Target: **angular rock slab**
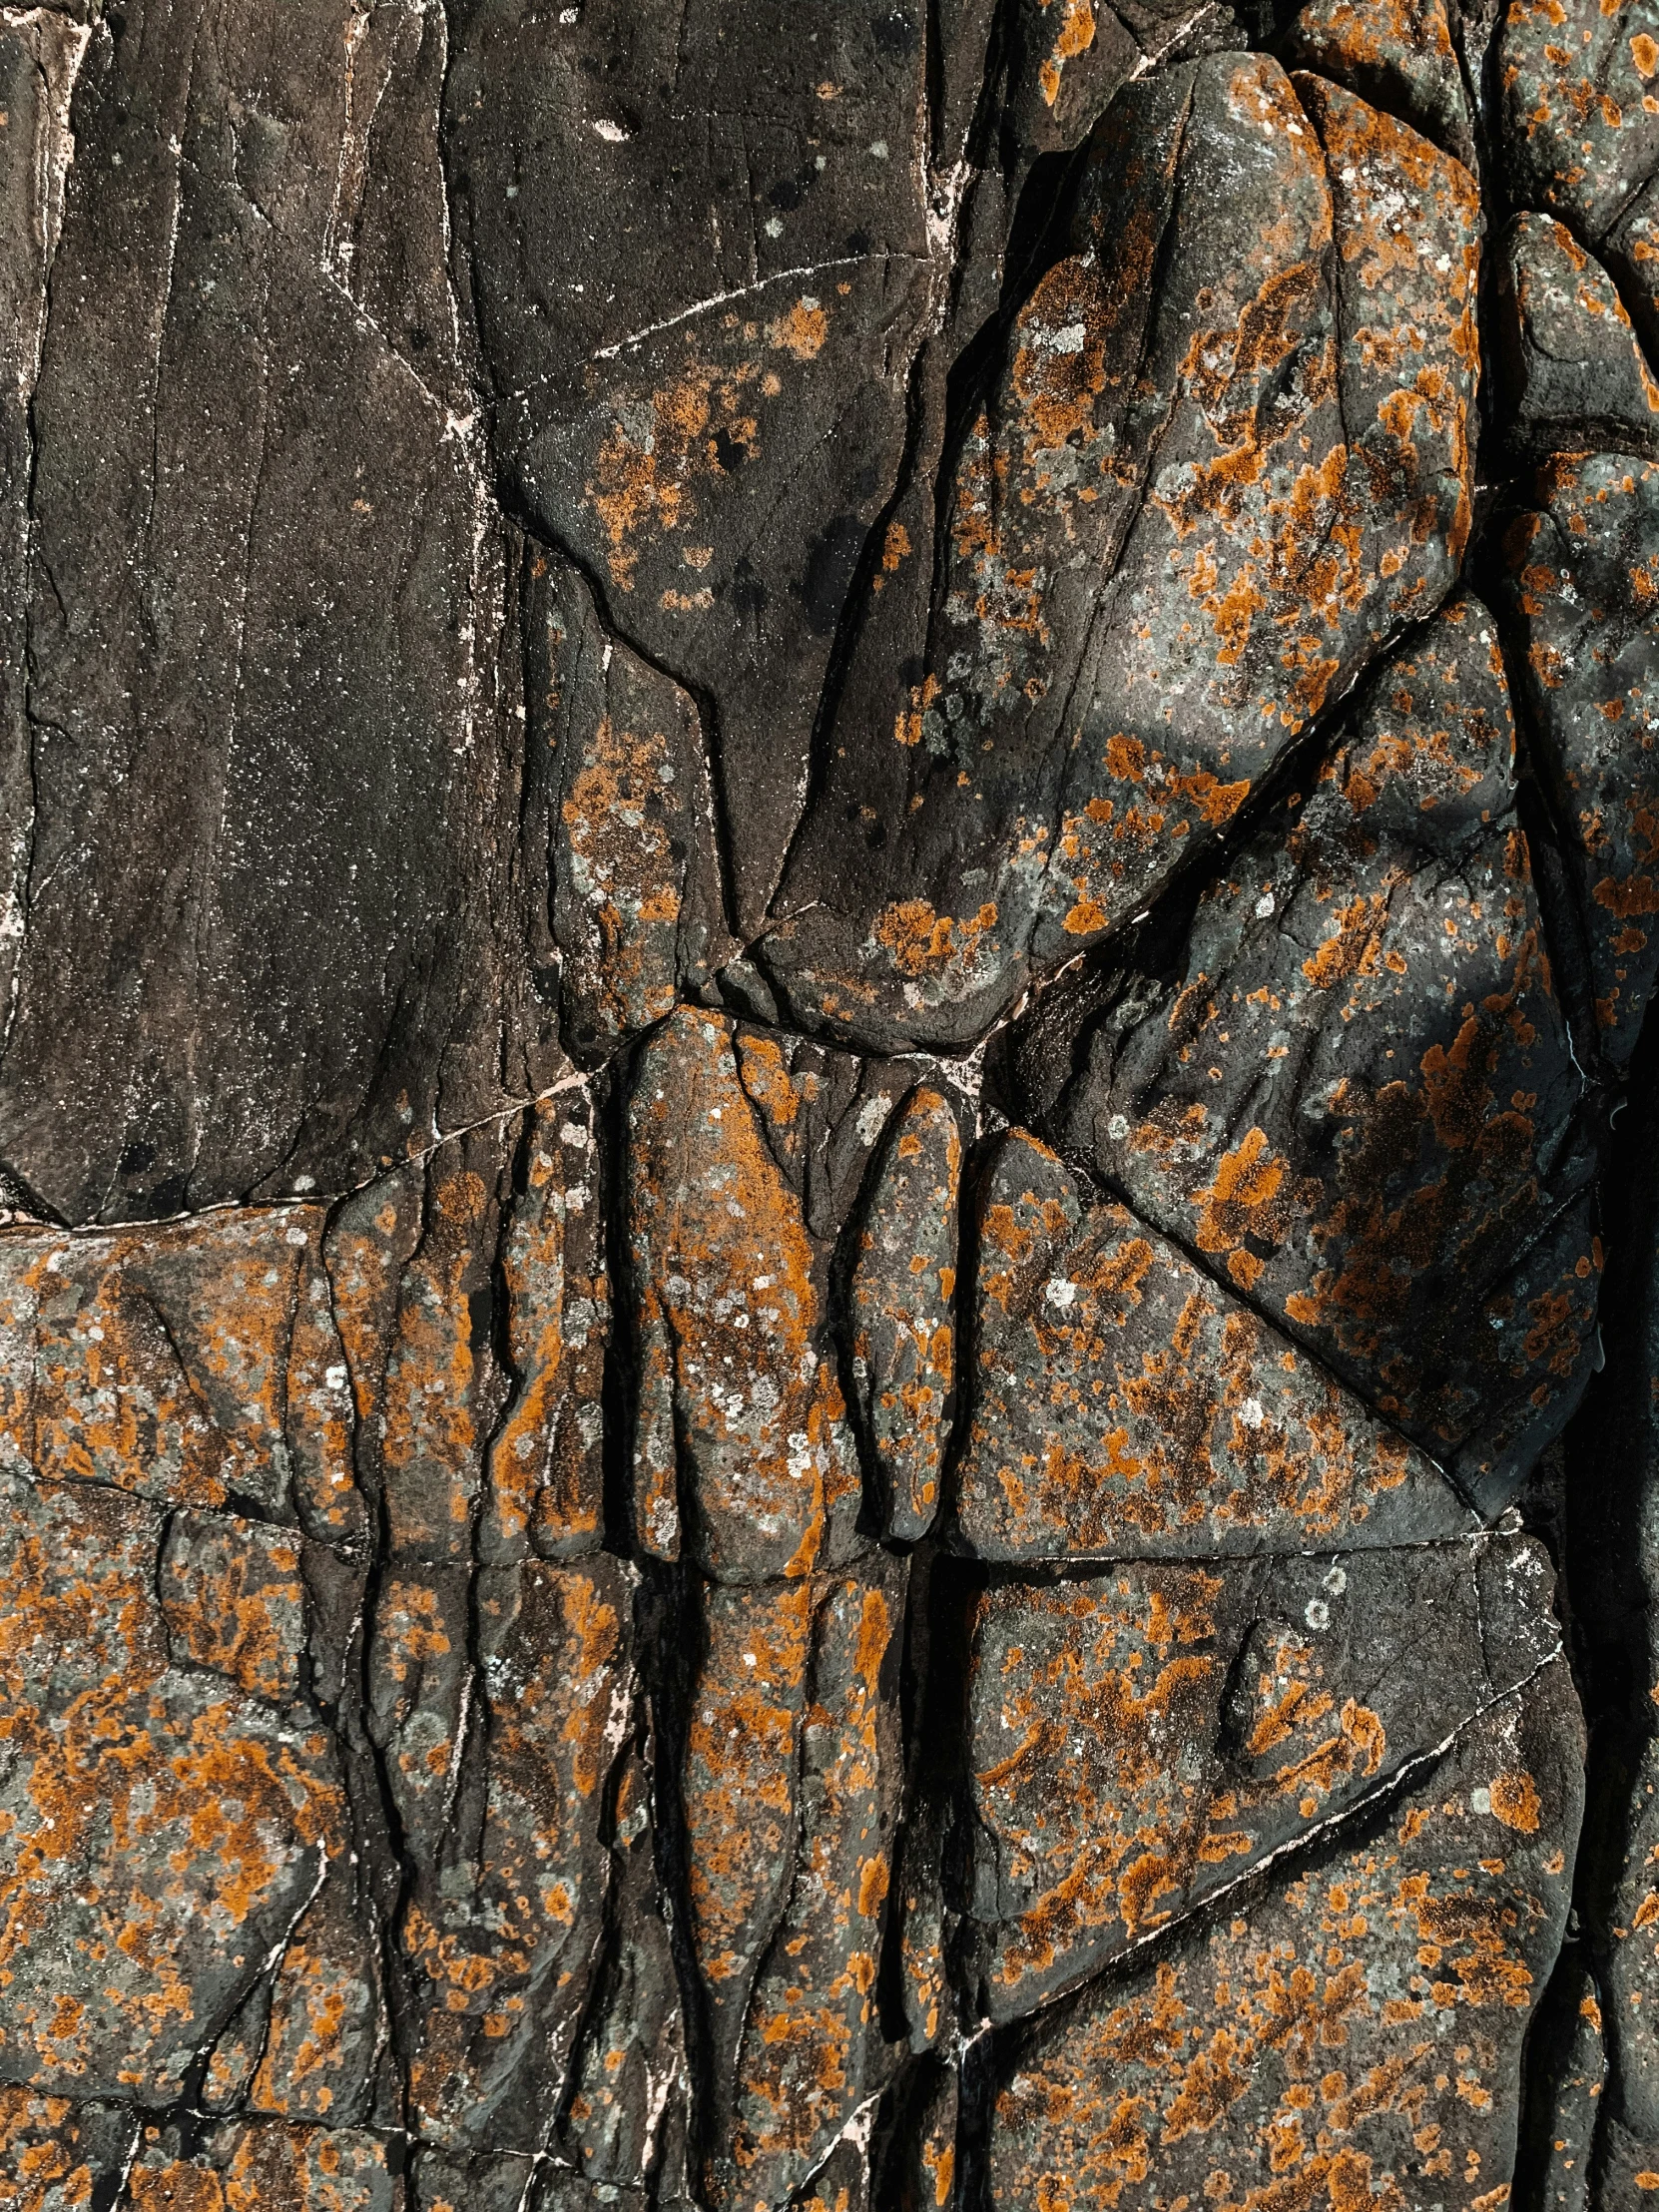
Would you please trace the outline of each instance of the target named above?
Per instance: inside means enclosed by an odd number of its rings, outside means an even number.
[[[1588,949],[1601,1054],[1615,1074],[1628,1070],[1659,960],[1659,647],[1654,611],[1659,599],[1659,466],[1613,454],[1564,456],[1540,475],[1537,506],[1511,526],[1506,542],[1506,602],[1522,649],[1516,660],[1533,755],[1562,835]]]
[[[1527,2106],[1520,2137],[1518,2169],[1533,2176],[1533,2201],[1547,2212],[1590,2212],[1597,2127],[1607,2074],[1602,1995],[1577,1946],[1568,1943],[1535,2017],[1527,2056]]]
[[[485,1483],[487,1441],[505,1409],[510,1387],[483,1320],[494,1305],[496,1257],[507,1228],[513,1135],[506,1124],[491,1123],[435,1150],[426,1161],[354,1194],[331,1220],[326,1252],[359,1416],[360,1458],[383,1519],[382,1553],[390,1560],[466,1564],[474,1551],[473,1527]]]
[[[996,1585],[978,1602],[970,1666],[969,1715],[973,1867],[971,1902],[984,2007],[995,2020],[1025,2014],[1374,1794],[1559,1652],[1544,1555],[1521,1539],[1479,1538],[1419,1548],[1176,1566],[1129,1564],[1054,1586]]]
[[[446,127],[459,184],[457,209],[510,496],[546,539],[564,544],[601,583],[618,634],[717,703],[722,781],[745,934],[759,921],[794,824],[820,687],[863,543],[892,488],[903,447],[907,372],[935,293],[926,171],[915,150],[925,127],[927,33],[917,0],[749,8],[740,23],[704,0],[678,18],[642,16],[627,0],[593,0],[570,19],[522,0],[496,0],[459,25],[446,90]]]
[[[1001,2060],[990,2125],[990,2188],[999,2206],[1065,2204],[1080,2212],[1150,2212],[1184,2202],[1260,2212],[1282,2203],[1338,2206],[1502,2205],[1515,2171],[1515,2086],[1530,2015],[1555,1957],[1569,1906],[1573,1849],[1581,1810],[1580,1725],[1565,1666],[1557,1662],[1465,1729],[1449,1756],[1377,1820],[1289,1871],[1279,1887],[1096,1988]]]
[[[450,2150],[539,2151],[560,2103],[602,1947],[611,1865],[604,1841],[609,1781],[632,1720],[632,1573],[620,1560],[481,1569],[472,1590],[440,1569],[407,1569],[384,1587],[372,1651],[369,1726],[386,1757],[392,1798],[402,1820],[409,1893],[397,1935],[412,1977],[408,2086],[415,2127],[422,2139]]]
[[[156,1594],[164,1517],[150,1501],[90,1482],[39,1482],[7,1469],[3,1523],[6,1635],[0,1714],[9,1757],[0,1810],[0,1946],[9,1980],[0,2068],[13,2083],[59,2093],[171,2102],[203,2051],[261,1985],[276,1981],[277,2004],[316,2005],[318,2034],[306,2068],[335,2109],[348,2109],[366,2078],[377,2010],[375,1966],[351,1873],[353,1833],[338,1742],[303,1704],[278,1709],[215,1672],[173,1664]]]
[[[1047,1148],[1018,1130],[1005,1137],[979,1192],[973,1414],[957,1479],[956,1533],[965,1547],[986,1560],[1180,1558],[1442,1540],[1478,1525],[1431,1461],[1370,1412],[1246,1304],[1119,1205],[1087,1206],[1070,1174]]]
[[[310,8],[274,61],[259,8],[143,3],[99,17],[81,62],[71,117],[74,139],[31,411],[28,873],[0,1085],[0,1151],[38,1199],[70,1221],[157,1215],[265,1192],[346,1188],[403,1151],[408,1129],[472,1120],[546,1080],[502,1082],[548,1048],[527,975],[528,916],[513,865],[524,764],[507,596],[510,544],[474,466],[444,268],[444,190],[436,132],[443,29],[426,11],[359,11],[335,0]]]
[[[95,1482],[173,1506],[242,1509],[332,1542],[354,1541],[364,1533],[363,1502],[353,1475],[353,1398],[321,1249],[324,1216],[317,1207],[230,1210],[167,1229],[71,1238],[56,1231],[20,1228],[0,1232],[0,1463],[23,1475]]]
[[[888,1559],[862,1573],[703,1591],[701,1656],[694,1672],[682,1791],[690,1847],[691,1937],[708,1998],[714,2064],[714,2136],[703,2179],[711,2202],[755,2212],[783,2201],[825,2156],[861,2102],[883,2084],[888,2066],[876,1996],[903,1771],[896,1694],[902,1635],[904,1567]]]
[[[1554,989],[1526,845],[1513,806],[1513,732],[1494,623],[1477,601],[1461,598],[1395,651],[1349,718],[1337,749],[1242,847],[1199,902],[1174,974],[1124,975],[1056,1125],[1143,1218],[1178,1240],[1450,1469],[1474,1502],[1495,1512],[1542,1443],[1564,1423],[1587,1378],[1601,1253],[1584,1188],[1592,1164],[1574,1125],[1582,1083]]]
[[[1409,130],[1313,77],[1292,84],[1269,58],[1219,54],[1126,88],[1098,130],[1078,189],[1068,248],[1021,308],[982,410],[969,427],[940,527],[942,575],[929,600],[907,531],[890,538],[870,590],[884,593],[854,652],[824,768],[759,955],[795,1022],[874,1050],[970,1044],[1017,996],[1031,972],[1057,966],[1143,903],[1189,850],[1223,828],[1297,731],[1360,673],[1388,635],[1447,589],[1468,534],[1478,204],[1468,173]]]
[[[183,2130],[168,2130],[159,2142],[148,2142],[134,2164],[127,2191],[134,2212],[263,2212],[263,2207],[278,2205],[302,2212],[404,2212],[401,2145],[366,2131],[334,2127],[294,2128],[230,2122],[207,2129],[205,2142],[189,2148],[179,2139]]]
[[[1560,223],[1539,214],[1517,216],[1499,251],[1495,342],[1504,383],[1505,425],[1521,444],[1537,450],[1582,450],[1587,442],[1650,452],[1659,438],[1659,394],[1612,279]]]
[[[696,995],[734,946],[724,928],[714,813],[700,717],[691,696],[603,629],[589,590],[571,565],[542,547],[528,550],[523,609],[529,668],[527,734],[534,759],[552,763],[550,862],[553,935],[563,957],[559,977],[562,1038],[568,1050],[602,1057],[670,1012],[683,995]]]
[[[1283,48],[1287,61],[1338,83],[1379,108],[1400,117],[1472,172],[1475,164],[1467,98],[1445,0],[1387,0],[1381,7],[1361,0],[1313,0],[1295,19]]]
[[[597,2187],[643,2189],[654,2182],[661,2198],[685,2193],[690,2087],[680,1983],[655,1863],[654,1747],[649,1736],[626,1753],[616,1783],[610,1825],[613,1865],[612,1912],[617,1933],[581,2041],[560,2141],[575,2170]]]
[[[1498,52],[1506,162],[1517,204],[1546,208],[1594,243],[1606,232],[1635,190],[1659,164],[1659,12],[1646,0],[1512,0],[1505,13]]]
[[[883,1141],[883,1156],[867,1201],[849,1293],[854,1387],[885,1482],[885,1532],[903,1541],[921,1537],[931,1525],[937,1508],[940,1468],[954,1405],[957,1197],[962,1147],[955,1115],[944,1094],[919,1086],[895,1114]]]
[[[612,1298],[606,1250],[600,1118],[591,1092],[585,1087],[543,1099],[528,1117],[515,1173],[519,1184],[498,1253],[506,1294],[505,1335],[517,1386],[488,1445],[485,1503],[477,1535],[478,1556],[489,1563],[512,1563],[531,1550],[547,1558],[569,1557],[598,1548],[603,1535],[603,1373],[610,1342]]]
[[[9,117],[0,146],[0,804],[7,827],[0,868],[7,926],[0,936],[0,991],[9,999],[31,869],[32,736],[28,720],[27,619],[31,481],[35,443],[28,413],[38,378],[47,312],[47,288],[61,231],[65,185],[75,148],[68,117],[71,97],[92,34],[85,24],[45,8],[8,10],[0,21],[0,106]]]
[[[731,1020],[684,1008],[647,1039],[636,1062],[629,1099],[628,1224],[637,1306],[640,1384],[634,1448],[636,1533],[643,1548],[661,1558],[679,1557],[682,1541],[704,1569],[726,1580],[810,1573],[836,1507],[856,1509],[861,1477],[828,1339],[825,1288],[802,1205],[768,1143],[767,1130],[741,1079]]]

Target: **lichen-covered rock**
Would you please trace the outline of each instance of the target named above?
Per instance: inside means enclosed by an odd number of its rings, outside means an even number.
[[[933,1522],[955,1391],[956,1193],[961,1171],[961,1137],[949,1100],[933,1088],[918,1087],[894,1116],[885,1137],[883,1158],[868,1197],[850,1289],[853,1377],[860,1409],[870,1432],[885,1483],[885,1531],[903,1541],[921,1537]]]
[[[979,1604],[972,1648],[968,1751],[973,1867],[969,1910],[978,1939],[982,2006],[995,2020],[1020,2016],[1381,1791],[1560,1652],[1543,1556],[1521,1542],[1479,1539],[1446,1545],[1209,1564],[1123,1565],[1057,1585],[995,1586]]]
[[[457,206],[511,496],[599,579],[621,635],[719,700],[722,778],[745,927],[763,910],[794,822],[817,698],[863,542],[891,490],[904,445],[906,376],[935,294],[926,162],[916,158],[927,93],[925,12],[911,0],[752,8],[729,26],[714,5],[680,19],[643,17],[625,0],[593,0],[569,20],[525,0],[500,0],[470,12],[456,39],[444,98],[448,139],[465,182]]]
[[[283,1704],[297,1696],[306,1642],[300,1539],[290,1530],[219,1515],[183,1511],[171,1517],[158,1569],[158,1587],[169,1644],[176,1662],[221,1672],[251,1693]]]
[[[1650,2020],[1659,1996],[1659,1881],[1655,1880],[1656,1852],[1659,1848],[1659,1741],[1642,1744],[1625,1779],[1624,1800],[1614,1833],[1595,1837],[1594,1856],[1608,1872],[1595,1930],[1608,2079],[1603,2095],[1602,2131],[1619,2130],[1626,2163],[1659,2165],[1659,2041]]]
[[[11,2083],[61,2094],[166,2103],[182,2093],[200,2049],[262,1977],[305,1977],[309,1967],[355,1984],[358,2002],[336,2002],[318,2065],[335,2065],[334,2102],[347,2105],[362,2081],[369,2051],[353,2046],[351,2012],[372,2006],[374,1967],[366,1933],[349,1909],[335,1926],[346,1947],[320,1962],[285,1955],[329,1891],[352,1891],[352,1827],[338,1742],[301,1704],[279,1710],[190,1654],[178,1665],[156,1596],[165,1522],[157,1505],[96,1482],[43,1480],[7,1471],[3,1478],[7,1633],[1,1722],[8,1751],[0,1832],[0,1933],[8,1990],[0,2066]]]
[[[502,1565],[523,1558],[529,1548],[546,1557],[565,1557],[601,1547],[603,1505],[603,1384],[611,1315],[599,1119],[590,1088],[560,1090],[536,1105],[525,1128],[511,1209],[500,1247],[499,1269],[507,1297],[503,1335],[516,1388],[487,1447],[487,1493],[479,1525],[479,1557]]]
[[[1384,0],[1382,5],[1356,0],[1310,0],[1293,22],[1284,47],[1287,59],[1338,83],[1375,106],[1400,118],[1472,171],[1476,167],[1468,104],[1459,57],[1445,0]]]
[[[1431,1461],[1373,1415],[1241,1300],[1119,1205],[1087,1206],[1063,1164],[1024,1131],[1004,1138],[979,1195],[973,1416],[957,1479],[957,1530],[964,1545],[991,1560],[1197,1556],[1444,1540],[1475,1524]]]
[[[1659,591],[1655,520],[1659,515],[1659,466],[1613,454],[1564,456],[1541,475],[1538,506],[1513,523],[1506,538],[1507,598],[1522,649],[1516,659],[1537,772],[1553,803],[1587,945],[1600,1053],[1614,1071],[1628,1070],[1659,963],[1659,877],[1654,870],[1659,819],[1659,782],[1654,765],[1659,713],[1659,651],[1652,608]]]
[[[1566,1418],[1588,1376],[1601,1248],[1581,1195],[1593,1161],[1575,1123],[1582,1082],[1555,990],[1513,791],[1514,738],[1494,623],[1477,601],[1459,599],[1388,660],[1326,757],[1208,887],[1170,972],[1126,975],[1057,1121],[1147,1221],[1182,1243],[1454,1472],[1476,1503],[1500,1507],[1529,1459]]]
[[[408,2212],[520,2212],[520,2206],[545,2202],[536,2194],[537,2164],[531,2153],[489,2152],[473,2155],[451,2153],[422,2146],[410,2160],[405,2187]]]
[[[691,1853],[692,1938],[709,2008],[717,2122],[704,2180],[712,2202],[745,2209],[779,2203],[819,2163],[859,2105],[882,2087],[887,2068],[877,1993],[902,1775],[896,1696],[904,1574],[890,1562],[868,1574],[704,1590],[701,1657],[692,1675],[682,1794]]]
[[[1516,2176],[1513,2083],[1532,2007],[1552,1963],[1567,1915],[1580,1798],[1576,1709],[1564,1666],[1557,1661],[1463,1729],[1449,1756],[1370,1824],[1295,1867],[1274,1894],[1251,1899],[1090,1995],[1002,2059],[991,2122],[990,2183],[997,2204],[1041,2204],[1061,2196],[1080,2212],[1153,2212],[1182,2201],[1252,2209],[1300,2203],[1340,2206],[1502,2205]]]
[[[562,2131],[562,2144],[583,2176],[599,2188],[655,2190],[661,2200],[685,2195],[690,2092],[683,2006],[654,1849],[661,1813],[647,1761],[635,1746],[622,1763],[610,1817],[617,1938],[575,2062],[574,2085]]]
[[[1652,88],[1659,73],[1659,16],[1646,0],[1508,0],[1497,55],[1506,154],[1516,199],[1558,215],[1580,235],[1594,242],[1604,234],[1640,185],[1659,167],[1659,99]]]
[[[699,1649],[691,1674],[681,1790],[686,1819],[691,1936],[708,1999],[715,2050],[728,2083],[745,2018],[750,1988],[788,1894],[798,1818],[798,1779],[814,1615],[814,1590],[808,1578],[759,1585],[705,1586],[698,1618]]]
[[[9,2194],[9,2212],[61,2212],[96,2201],[95,2192],[107,2193],[118,2185],[132,2152],[136,2128],[131,2112],[118,2103],[74,2103],[70,2098],[8,2087],[0,2089],[0,2186]]]
[[[753,1986],[734,2072],[737,2112],[730,2167],[718,2161],[712,2178],[714,2199],[766,2212],[818,2166],[860,2104],[881,2085],[887,2072],[877,1988],[890,1883],[892,1843],[902,1772],[896,1697],[904,1573],[889,1566],[878,1578],[833,1580],[817,1602],[807,1708],[801,1734],[793,1880]]]
[[[162,1232],[117,1233],[73,1239],[45,1230],[0,1232],[0,1454],[14,1470],[108,1485],[172,1506],[230,1507],[336,1541],[361,1533],[361,1504],[353,1476],[351,1404],[342,1347],[320,1258],[322,1212],[308,1207],[221,1212]]]
[[[634,1449],[636,1531],[643,1548],[661,1557],[679,1557],[683,1541],[700,1564],[724,1579],[808,1574],[825,1540],[827,1520],[845,1499],[856,1504],[861,1476],[825,1326],[825,1289],[800,1202],[768,1146],[765,1128],[741,1079],[731,1020],[685,1008],[648,1039],[635,1067],[630,1096],[629,1239],[636,1290],[640,1398]]]
[[[472,1530],[484,1481],[485,1444],[507,1392],[486,1322],[492,1299],[492,1265],[502,1232],[506,1150],[502,1128],[489,1126],[434,1154],[419,1180],[421,1203],[411,1244],[388,1284],[389,1328],[375,1425],[380,1499],[390,1556],[428,1561],[462,1561],[473,1552]]]
[[[1078,192],[1070,247],[1022,305],[999,382],[969,426],[941,530],[941,574],[909,637],[877,622],[868,631],[875,667],[850,671],[827,777],[792,858],[762,955],[791,1014],[867,1048],[970,1042],[1013,1001],[1031,968],[1054,968],[1143,903],[1188,851],[1223,829],[1296,732],[1349,685],[1400,622],[1429,612],[1451,582],[1468,532],[1478,207],[1469,175],[1415,134],[1318,79],[1291,82],[1266,59],[1230,54],[1128,88],[1102,126]],[[877,583],[899,592],[915,548],[892,539]]]
[[[631,1587],[627,1568],[609,1559],[560,1565],[538,1562],[479,1570],[470,1591],[436,1568],[387,1586],[389,1605],[372,1657],[390,1727],[384,1742],[413,1878],[398,1936],[416,1988],[409,2083],[417,2133],[447,2148],[537,2151],[559,2101],[601,1949],[610,1865],[603,1841],[609,1775],[631,1722]]]
[[[1587,440],[1649,452],[1659,440],[1659,388],[1647,366],[1614,283],[1560,223],[1543,215],[1523,214],[1516,219],[1501,246],[1497,279],[1496,349],[1504,377],[1504,424],[1521,443],[1547,452],[1557,447],[1580,450]]]
[[[83,2212],[1630,2212],[1659,2193],[1659,1111],[1653,1043],[1651,679],[1659,576],[1659,0],[47,0],[0,16],[0,2208]]]
[[[1629,203],[1599,245],[1606,266],[1618,278],[1623,298],[1651,362],[1659,347],[1659,177],[1651,179]]]
[[[528,659],[528,736],[533,758],[549,777],[552,931],[560,953],[561,1033],[569,1049],[601,1057],[672,1011],[683,994],[696,995],[733,947],[724,927],[715,828],[701,720],[691,695],[604,630],[587,587],[568,563],[540,548],[530,550],[525,588]]]

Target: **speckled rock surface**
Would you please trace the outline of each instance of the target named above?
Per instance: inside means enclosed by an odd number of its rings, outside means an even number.
[[[1629,2212],[1659,2196],[1659,12],[1638,0],[44,0],[0,20],[0,2212]]]

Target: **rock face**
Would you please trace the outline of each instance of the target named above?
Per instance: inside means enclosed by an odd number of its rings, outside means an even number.
[[[0,17],[0,2204],[28,2212],[1625,2212],[1659,2190],[1659,1062],[1645,1024],[1659,944],[1659,19],[1643,0],[51,0]]]

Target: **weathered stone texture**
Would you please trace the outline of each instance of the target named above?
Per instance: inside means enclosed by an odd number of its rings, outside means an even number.
[[[1601,1247],[1584,1191],[1594,1164],[1578,1120],[1582,1081],[1553,984],[1544,929],[1512,795],[1514,738],[1495,624],[1479,602],[1459,598],[1385,665],[1340,728],[1339,742],[1204,892],[1177,963],[1157,974],[1125,973],[1089,1040],[1087,1065],[1058,1109],[1057,1122],[1147,1219],[1167,1229],[1450,1467],[1476,1504],[1500,1508],[1523,1467],[1567,1416],[1587,1377]]]
[[[0,2208],[66,2212],[1624,2212],[1659,2193],[1659,1112],[1653,1044],[1659,498],[1659,21],[1649,0],[689,0],[665,11],[622,0],[50,0],[0,16]]]

